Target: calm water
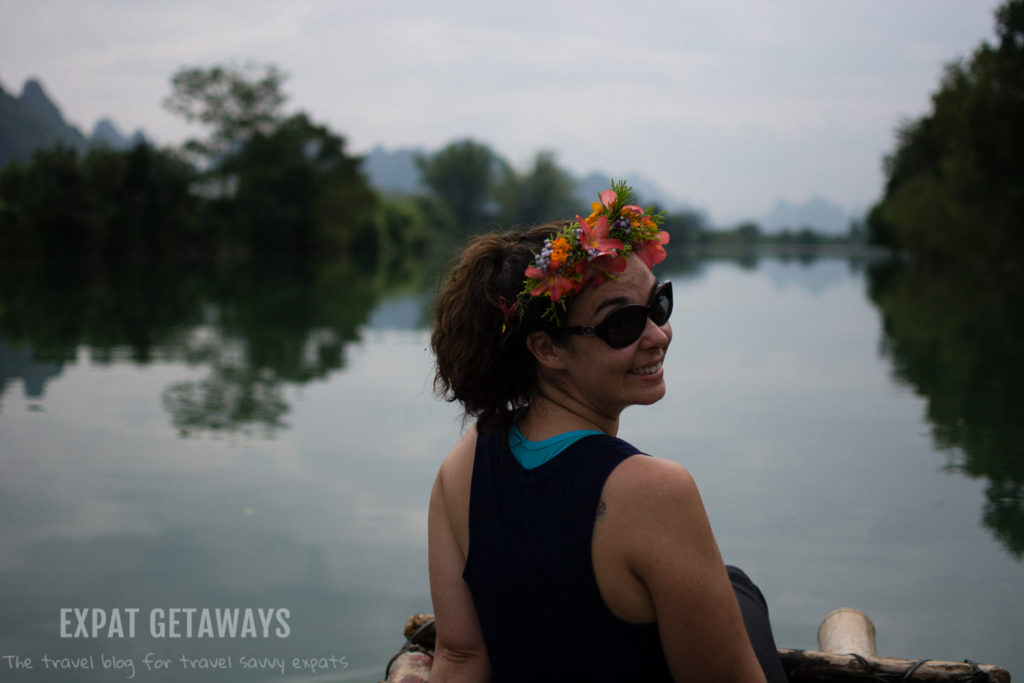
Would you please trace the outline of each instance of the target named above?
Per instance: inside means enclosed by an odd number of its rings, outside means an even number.
[[[435,469],[460,432],[456,410],[433,398],[423,295],[385,297],[304,321],[297,336],[266,341],[287,324],[265,312],[239,323],[257,304],[205,304],[179,319],[154,313],[105,336],[88,329],[58,338],[70,319],[55,296],[33,310],[42,322],[27,322],[0,307],[0,344],[0,657],[0,680],[121,680],[131,669],[103,670],[103,657],[131,658],[137,680],[313,680],[308,666],[333,655],[345,661],[316,680],[376,681],[399,644],[405,617],[430,608],[426,566],[426,504]],[[817,623],[834,607],[858,607],[876,622],[880,655],[980,660],[1024,672],[1020,472],[1019,403],[946,419],[949,398],[919,378],[896,289],[852,261],[702,262],[662,274],[676,282],[675,338],[666,363],[667,397],[654,407],[628,409],[619,435],[651,453],[683,463],[696,476],[726,560],[746,568],[769,599],[779,646],[814,649]],[[152,638],[150,616],[168,628],[168,608],[287,608],[288,636],[220,638],[188,636],[183,616],[177,638]],[[137,610],[136,637],[110,637],[110,625],[98,629],[98,637],[61,638],[61,608]],[[91,672],[44,670],[41,657],[93,657]],[[232,671],[186,671],[182,658],[231,657]],[[286,658],[285,670],[242,671],[243,656]],[[11,671],[13,654],[33,660],[33,670]],[[171,659],[166,669],[147,671],[142,659]],[[982,445],[993,441],[1003,459],[991,464]],[[932,341],[927,353],[963,357],[967,350],[944,351]],[[985,405],[981,396],[963,395],[958,405]],[[334,295],[325,306],[346,307],[347,298]]]

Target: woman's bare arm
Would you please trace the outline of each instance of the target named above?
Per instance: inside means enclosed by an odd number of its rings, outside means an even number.
[[[686,680],[763,683],[765,679],[748,639],[739,608],[695,482],[685,468],[670,461],[643,456],[627,459],[609,476],[603,495],[608,511],[602,523],[618,526],[622,553],[629,570],[642,582],[650,597],[667,661],[674,678],[680,681]]]
[[[431,676],[431,682],[465,681],[470,682],[489,681],[491,677],[489,660],[470,591],[462,576],[465,563],[465,549],[468,538],[468,478],[471,472],[472,452],[463,453],[466,441],[465,437],[445,461],[434,483],[428,513],[428,535],[430,586],[437,629],[437,639]],[[462,527],[463,541],[460,545],[456,531],[457,525]]]

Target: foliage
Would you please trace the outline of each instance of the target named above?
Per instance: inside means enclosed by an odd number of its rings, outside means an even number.
[[[504,177],[494,190],[501,223],[506,226],[530,226],[557,219],[570,219],[578,212],[584,211],[585,207],[579,206],[575,195],[576,183],[571,174],[558,166],[556,155],[550,151],[541,151],[535,156],[532,167],[524,173],[518,173],[508,165],[504,165]]]
[[[0,254],[42,260],[64,255],[104,264],[123,259],[175,261],[269,260],[284,257],[293,261],[341,258],[373,273],[385,258],[394,266],[427,243],[423,233],[426,221],[445,212],[426,202],[399,210],[384,210],[361,169],[362,159],[347,152],[345,138],[300,112],[284,116],[281,72],[273,67],[215,67],[182,69],[174,76],[167,106],[173,111],[208,128],[205,139],[189,141],[181,151],[159,150],[143,145],[126,152],[100,148],[82,156],[69,147],[39,151],[29,163],[11,165],[0,172]],[[190,152],[201,152],[202,168],[194,166]],[[416,234],[402,235],[400,225],[415,229]],[[407,214],[423,209],[414,219]]]
[[[214,163],[258,133],[268,134],[280,123],[282,107],[286,98],[280,89],[286,76],[274,66],[257,66],[251,64],[243,68],[216,66],[209,68],[182,68],[172,78],[172,92],[164,101],[164,106],[187,121],[201,123],[212,129],[208,140],[191,140],[186,146]]]
[[[468,139],[450,143],[431,157],[419,156],[416,161],[421,173],[423,183],[438,197],[443,201],[450,211],[455,232],[463,235],[482,230],[495,216],[493,193],[496,180],[506,165],[489,147]]]
[[[230,216],[235,240],[253,254],[310,253],[317,251],[347,254],[353,258],[374,259],[377,242],[373,219],[376,197],[360,169],[360,159],[345,153],[345,140],[325,127],[314,124],[301,112],[282,121],[267,133],[255,132],[237,152],[226,158],[219,170],[233,179],[234,194],[221,203],[221,209]]]
[[[103,148],[92,150],[82,158],[70,147],[37,151],[29,164],[12,163],[0,172],[0,201],[5,209],[0,214],[0,253],[31,259],[64,254],[92,260],[110,257],[150,258],[167,250],[196,248],[197,228],[195,220],[196,201],[188,191],[194,177],[193,168],[173,154],[141,144],[123,153]]]
[[[1020,264],[1024,251],[1021,217],[1024,213],[1024,0],[1007,0],[996,12],[997,45],[982,44],[968,61],[957,61],[948,65],[938,91],[933,95],[931,112],[922,118],[904,123],[898,131],[896,150],[885,159],[886,183],[884,196],[868,215],[869,239],[874,243],[904,249],[926,259],[969,264],[989,263]]]
[[[485,145],[468,139],[450,143],[435,154],[417,158],[422,184],[428,188],[432,206],[422,205],[430,213],[429,220],[441,234],[458,240],[467,235],[499,227],[505,229],[529,226],[554,220],[570,219],[578,212],[585,210],[576,197],[576,182],[570,173],[559,166],[555,153],[544,149],[536,154],[530,167],[521,173],[505,159]]]

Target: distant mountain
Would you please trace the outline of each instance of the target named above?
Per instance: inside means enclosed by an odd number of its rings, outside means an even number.
[[[846,234],[853,216],[837,205],[821,197],[814,197],[801,204],[779,200],[773,209],[756,220],[765,232],[777,232],[785,229],[798,230],[809,228],[828,234]],[[401,148],[390,151],[378,145],[365,155],[363,166],[373,187],[381,191],[400,194],[425,192],[415,160],[418,155],[430,155],[427,150],[420,148]],[[706,214],[701,208],[680,199],[644,176],[630,175],[616,178],[628,181],[632,185],[639,203],[645,206],[653,204],[667,212],[696,211]],[[608,188],[613,175],[595,170],[577,179],[576,198],[582,210],[598,199],[599,193]]]
[[[818,232],[830,234],[842,234],[848,231],[850,222],[853,217],[839,206],[821,197],[816,196],[809,199],[802,204],[796,204],[780,199],[771,211],[763,215],[758,221],[765,232],[777,232],[785,229],[798,230],[810,228]]]
[[[104,146],[119,150],[127,149],[148,141],[141,129],[137,129],[129,138],[124,137],[114,123],[109,118],[104,118],[97,122],[89,139],[90,144],[95,147]]]
[[[92,133],[91,138],[94,142],[108,146],[112,148],[119,149],[127,145],[127,141],[113,123],[108,119],[104,118],[97,122]]]
[[[425,191],[415,160],[418,155],[430,155],[423,148],[401,148],[390,151],[378,145],[364,156],[363,168],[372,184],[377,190],[399,194],[411,194]],[[625,178],[632,185],[640,202],[646,205],[655,204],[668,210],[691,208],[646,178],[634,176]],[[577,180],[576,196],[581,206],[588,206],[597,199],[599,193],[608,188],[611,175],[601,172],[592,172]]]
[[[65,121],[61,112],[46,92],[39,80],[29,79],[24,84],[20,96],[15,97],[0,88],[0,167],[13,160],[27,161],[34,150],[51,147],[62,144],[83,152],[91,146],[106,146],[118,149],[130,147],[146,138],[140,130],[126,140],[108,118],[97,123],[92,136],[88,138],[77,128]]]
[[[0,167],[11,160],[28,160],[35,149],[52,146],[61,143],[82,151],[87,147],[86,138],[78,129],[66,123],[60,112],[47,95],[38,81],[31,79],[25,82],[20,96],[16,98],[0,89]]]
[[[420,192],[425,189],[420,181],[420,174],[414,160],[418,156],[427,152],[418,148],[401,148],[391,152],[378,144],[364,157],[363,168],[372,186],[380,191],[398,194],[412,194]]]

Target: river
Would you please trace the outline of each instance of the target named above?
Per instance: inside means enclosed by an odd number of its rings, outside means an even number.
[[[430,296],[416,291],[372,297],[359,287],[240,288],[231,298],[207,296],[184,287],[167,296],[150,283],[113,290],[137,292],[102,307],[91,293],[5,295],[0,304],[0,673],[4,680],[232,680],[380,680],[409,614],[430,611],[426,562],[426,506],[433,475],[462,429],[456,408],[434,398],[425,311]],[[665,365],[668,395],[655,406],[630,408],[622,416],[620,435],[651,453],[683,464],[694,473],[725,559],[744,568],[766,593],[779,646],[814,649],[818,622],[834,607],[857,607],[876,623],[879,655],[910,658],[971,659],[1023,672],[1024,584],[1019,390],[995,375],[972,389],[988,358],[1007,367],[1024,338],[998,351],[961,349],[940,332],[921,332],[924,313],[904,313],[901,284],[867,260],[762,258],[751,261],[705,260],[658,272],[675,283],[674,337]]]

